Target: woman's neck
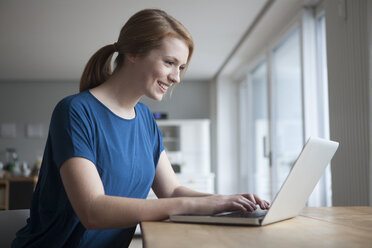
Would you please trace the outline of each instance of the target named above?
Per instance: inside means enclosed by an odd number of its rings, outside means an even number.
[[[100,101],[113,112],[119,116],[128,119],[135,118],[135,112],[134,107],[138,102],[142,95],[140,91],[135,87],[136,85],[133,79],[124,71],[120,71],[111,76],[108,80],[97,87],[90,90],[91,93]]]

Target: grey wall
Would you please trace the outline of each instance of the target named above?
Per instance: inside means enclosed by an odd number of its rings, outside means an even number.
[[[339,5],[342,1],[333,0],[325,2],[327,42],[328,72],[329,90],[330,134],[331,139],[341,142],[339,148],[332,161],[332,178],[333,206],[369,205],[370,175],[370,156],[371,152],[370,127],[370,114],[369,107],[371,95],[369,83],[369,53],[368,28],[367,0],[354,1],[350,0],[346,1],[346,17],[339,15]]]
[[[17,136],[14,138],[6,138],[0,137],[0,161],[5,161],[5,149],[8,147],[16,148],[21,161],[25,160],[29,163],[33,164],[38,156],[42,155],[46,140],[50,119],[53,109],[57,102],[65,96],[78,92],[78,83],[74,81],[6,81],[4,80],[0,82],[0,123],[15,123],[17,128]],[[26,125],[29,123],[43,123],[44,134],[42,138],[30,138],[26,137]]]
[[[0,137],[0,161],[5,162],[5,149],[8,147],[13,147],[17,149],[21,161],[25,161],[32,164],[36,161],[37,156],[41,156],[43,152],[47,136],[51,115],[54,108],[58,101],[64,97],[78,92],[78,81],[71,80],[69,81],[45,81],[18,81],[14,80],[10,81],[2,80],[0,83],[0,123],[15,123],[17,128],[17,136],[14,138],[8,138]],[[144,97],[141,101],[148,105],[152,111],[158,111],[167,112],[170,118],[177,119],[200,118],[209,118],[209,83],[201,81],[189,81],[180,83],[173,92],[172,97],[166,96],[162,102],[157,102]],[[30,138],[26,136],[26,125],[29,123],[41,123],[44,128],[43,137],[39,138]]]
[[[168,118],[173,119],[185,119],[206,118],[210,117],[209,113],[210,95],[210,85],[209,81],[185,81],[177,85],[173,90],[172,95],[168,94],[164,97],[162,101],[160,102],[155,101],[146,97],[141,98],[141,102],[145,103],[154,112],[160,111],[168,113]]]

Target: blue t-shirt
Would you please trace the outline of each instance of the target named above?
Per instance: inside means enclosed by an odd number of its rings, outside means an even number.
[[[121,247],[128,246],[133,236],[135,228],[104,230],[88,230],[83,226],[72,208],[65,191],[59,172],[61,165],[71,157],[83,157],[93,162],[102,181],[106,195],[136,198],[146,198],[153,182],[156,168],[160,154],[164,149],[162,143],[162,137],[152,113],[143,103],[136,104],[135,109],[136,115],[134,119],[125,119],[116,115],[89,92],[85,91],[65,98],[57,104],[53,113],[38,182],[32,199],[30,216],[25,227],[18,231],[11,247]]]

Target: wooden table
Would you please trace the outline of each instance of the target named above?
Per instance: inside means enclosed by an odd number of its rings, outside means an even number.
[[[145,248],[186,247],[234,247],[273,247],[277,248],[306,247],[345,247],[349,248],[360,247],[372,247],[372,207],[331,207],[329,208],[305,208],[300,215],[295,218],[261,227],[245,226],[228,226],[218,225],[174,223],[166,221],[160,222],[142,222],[141,226],[143,242]]]

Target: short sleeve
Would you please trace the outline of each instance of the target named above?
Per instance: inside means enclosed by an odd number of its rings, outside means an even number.
[[[160,156],[164,149],[162,138],[162,134],[161,131],[158,126],[154,117],[152,115],[152,119],[154,127],[154,147],[153,145],[154,151],[154,162],[156,168],[157,166]]]
[[[93,148],[92,129],[86,113],[84,113],[84,108],[80,106],[74,106],[70,99],[65,99],[58,103],[53,113],[50,126],[50,136],[52,147],[53,159],[58,169],[67,159],[74,157],[83,157],[95,163],[95,158]]]

